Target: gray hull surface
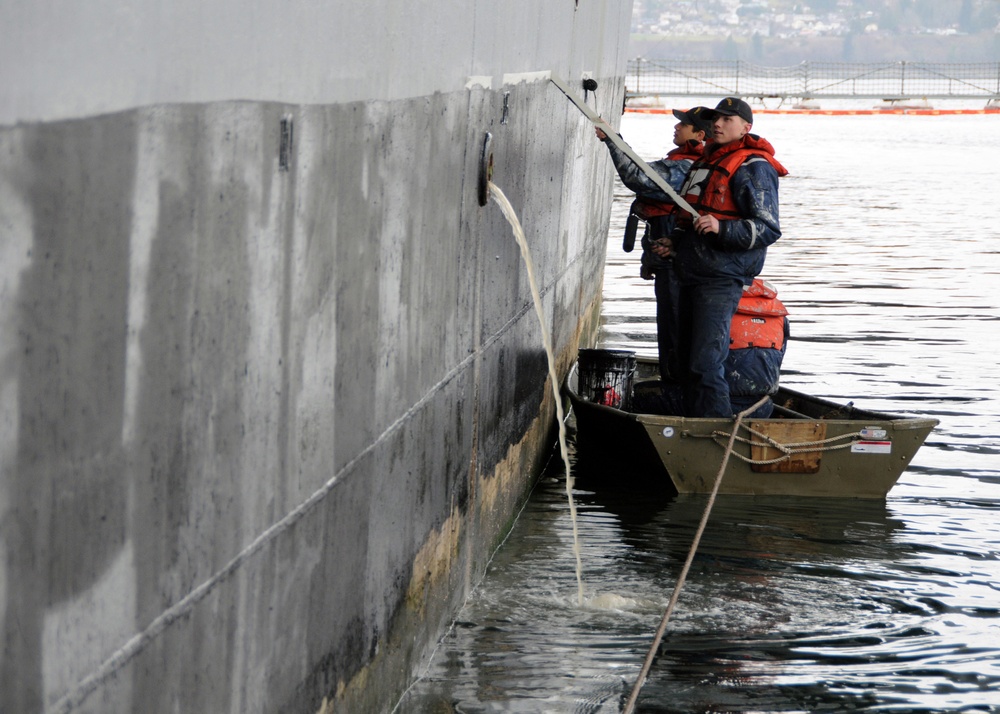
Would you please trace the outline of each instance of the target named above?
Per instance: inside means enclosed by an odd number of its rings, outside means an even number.
[[[510,199],[527,231],[561,375],[597,332],[612,171],[589,123],[541,73],[550,70],[577,86],[588,75],[600,83],[587,102],[607,118],[618,118],[631,2],[559,1],[526,11],[521,2],[440,3],[397,11],[390,2],[323,8],[304,2],[175,4],[167,16],[156,2],[58,12],[47,3],[0,10],[8,41],[0,44],[0,326],[0,711],[379,711],[390,710],[485,567],[542,464],[554,435],[554,411],[542,342],[518,248],[498,207],[477,202],[483,138],[491,132],[495,182]]]

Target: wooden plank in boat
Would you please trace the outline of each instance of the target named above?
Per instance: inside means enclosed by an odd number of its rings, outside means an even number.
[[[766,436],[782,445],[818,442],[826,438],[826,423],[819,421],[784,421],[751,422],[750,426],[753,431]],[[820,470],[821,450],[792,454],[789,458],[770,464],[751,463],[751,471],[761,473],[791,473],[814,474]],[[756,461],[766,461],[777,458],[783,454],[777,449],[760,443],[760,437],[755,436],[751,448],[751,460]]]

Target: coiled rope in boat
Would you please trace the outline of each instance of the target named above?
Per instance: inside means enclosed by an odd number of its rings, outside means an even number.
[[[743,426],[752,437],[735,436],[741,426],[738,421],[731,434],[717,430],[709,434],[696,434],[687,432],[683,434],[688,437],[712,439],[716,444],[723,445],[722,439],[728,439],[727,449],[731,451],[734,440],[751,446],[766,447],[779,451],[781,455],[771,459],[753,459],[737,452],[731,454],[740,460],[753,465],[768,465],[787,460],[798,454],[832,451],[848,448],[864,435],[859,431],[843,434],[825,439],[812,441],[781,443],[770,437],[747,426]]]
[[[737,433],[744,418],[752,413],[768,400],[766,396],[752,406],[736,415],[734,427],[730,435],[727,447],[707,503],[684,565],[648,652],[640,673],[634,685],[630,696],[623,710],[623,714],[632,714],[639,693],[648,675],[649,670],[683,586],[705,529],[734,445]]]

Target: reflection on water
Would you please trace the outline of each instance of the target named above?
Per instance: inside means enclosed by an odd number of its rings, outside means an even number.
[[[914,117],[910,116],[816,117],[763,115],[753,129],[769,139],[792,174],[781,182],[783,238],[770,250],[765,276],[775,283],[791,314],[793,334],[782,379],[790,386],[874,409],[926,414],[942,421],[886,501],[720,497],[636,709],[643,712],[1000,711],[1000,415],[1000,222],[990,189],[1000,184],[1000,128],[991,116]],[[406,712],[616,712],[628,697],[682,566],[704,506],[704,498],[576,491],[586,600],[578,605],[569,511],[559,472],[544,477],[485,578],[439,646],[426,675],[398,707]],[[630,194],[619,186],[609,243],[602,343],[654,354],[655,326],[651,284],[638,279],[637,256],[621,253],[621,232]],[[672,118],[628,115],[621,131],[643,157],[655,158],[671,138]]]

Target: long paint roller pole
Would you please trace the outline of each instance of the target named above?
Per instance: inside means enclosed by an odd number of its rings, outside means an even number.
[[[552,73],[549,78],[594,125],[601,129],[616,146],[621,150],[678,206],[689,213],[694,219],[699,217],[697,211],[687,202],[657,173],[644,161],[631,148],[606,121],[574,93],[562,79]]]

